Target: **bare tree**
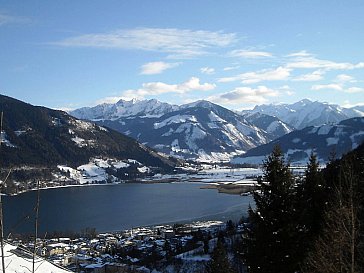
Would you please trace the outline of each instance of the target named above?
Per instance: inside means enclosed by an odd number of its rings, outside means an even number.
[[[350,161],[346,160],[341,163],[338,176],[334,188],[334,193],[329,206],[325,214],[324,219],[325,223],[322,232],[314,244],[313,250],[309,253],[306,262],[303,266],[303,272],[318,273],[353,273],[360,272],[358,268],[358,262],[359,256],[357,252],[359,229],[358,211],[359,207],[359,197],[357,193],[359,179]]]

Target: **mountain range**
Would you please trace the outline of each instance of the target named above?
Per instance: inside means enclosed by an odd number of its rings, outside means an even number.
[[[154,100],[137,100],[127,101],[121,100],[114,104],[103,104],[92,107],[85,107],[69,113],[80,119],[92,120],[100,125],[112,128],[135,139],[152,148],[172,156],[203,161],[216,160],[228,160],[232,157],[243,154],[252,149],[268,143],[274,141],[291,132],[312,126],[320,126],[326,124],[333,125],[350,118],[364,116],[363,109],[359,107],[353,108],[343,108],[337,105],[305,99],[292,104],[280,104],[260,105],[251,110],[247,110],[240,112],[233,111],[207,101],[199,101],[179,106],[161,102]]]
[[[258,105],[252,110],[243,111],[242,113],[259,113],[274,116],[296,129],[302,129],[309,126],[317,126],[325,124],[336,123],[349,118],[360,116],[364,116],[364,108],[362,107],[344,108],[334,104],[325,103],[325,102],[312,101],[308,99],[305,99],[292,104],[280,104]]]
[[[279,145],[287,160],[293,163],[302,164],[308,161],[308,159],[312,152],[316,154],[320,162],[327,162],[331,157],[335,158],[339,158],[344,154],[356,148],[364,142],[364,117],[357,117],[341,121],[336,124],[327,124],[319,126],[311,126],[300,130],[296,130],[277,139],[269,143],[252,149],[248,151],[242,156],[234,158],[232,162],[236,164],[241,164],[245,163],[254,164],[261,164],[265,157],[270,154],[274,147],[274,146]]]
[[[125,101],[121,100],[115,104],[104,104],[89,108],[78,109],[70,113],[76,117],[94,121],[100,125],[112,128],[131,137],[152,148],[166,154],[185,159],[202,160],[229,160],[230,156],[241,154],[250,149],[266,143],[291,131],[291,127],[275,118],[263,114],[244,116],[220,106],[207,101],[198,101],[193,103],[177,106],[159,102],[155,100],[134,101]]]

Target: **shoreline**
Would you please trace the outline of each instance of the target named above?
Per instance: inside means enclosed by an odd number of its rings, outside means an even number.
[[[200,189],[213,189],[218,190],[219,193],[232,194],[236,194],[241,195],[249,192],[255,189],[255,185],[254,181],[247,179],[245,184],[240,181],[230,182],[215,180],[217,181],[203,182],[203,179],[199,179],[193,178],[189,179],[167,178],[166,179],[146,180],[124,181],[120,182],[104,183],[96,183],[88,184],[90,183],[80,184],[75,184],[55,186],[45,187],[39,188],[40,191],[64,188],[82,187],[99,186],[113,186],[125,184],[162,184],[185,183],[189,183],[205,185],[200,187]],[[2,196],[16,196],[24,194],[30,192],[37,191],[37,188],[33,188],[25,191],[22,191],[15,194],[7,194],[1,193]]]

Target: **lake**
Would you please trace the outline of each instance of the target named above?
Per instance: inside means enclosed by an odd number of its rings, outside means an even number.
[[[221,220],[225,221],[230,219],[237,220],[246,213],[250,203],[254,203],[252,197],[248,196],[229,195],[219,193],[215,190],[199,189],[203,185],[199,183],[136,184],[101,185],[50,189],[40,191],[39,227],[40,233],[58,231],[80,231],[86,228],[96,228],[97,232],[116,231],[141,226],[197,220]],[[34,231],[34,210],[37,195],[36,190],[16,196],[3,196],[3,203],[5,234],[11,233],[29,233]],[[30,214],[32,218],[27,218]]]

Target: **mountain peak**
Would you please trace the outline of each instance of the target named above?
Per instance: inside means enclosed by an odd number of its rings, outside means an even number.
[[[251,112],[258,112],[269,115],[278,117],[281,120],[297,129],[301,129],[310,126],[314,126],[331,123],[336,123],[346,119],[361,115],[357,112],[350,109],[344,109],[337,105],[324,102],[314,101],[309,100],[311,99],[304,99],[292,104],[276,104],[264,105],[256,106]]]
[[[118,119],[122,117],[133,116],[160,116],[175,110],[179,107],[167,103],[161,102],[155,99],[145,100],[140,100],[135,98],[129,101],[121,99],[116,103],[114,104],[98,105],[94,107],[81,108],[70,112],[70,114],[78,118],[90,120],[98,120],[103,119],[110,120],[114,120]]]
[[[221,107],[209,101],[205,100],[199,100],[194,102],[182,105],[181,108],[185,108],[198,107],[205,108],[209,109],[217,107]]]

